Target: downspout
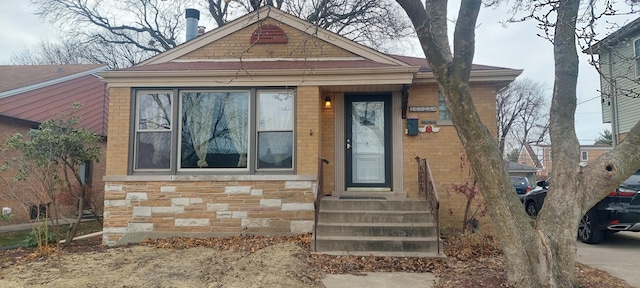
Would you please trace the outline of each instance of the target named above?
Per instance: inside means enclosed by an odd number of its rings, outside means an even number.
[[[609,81],[610,83],[609,88],[609,92],[611,96],[612,101],[611,106],[611,112],[612,143],[614,147],[619,143],[618,138],[618,130],[619,132],[618,122],[617,96],[616,82],[613,76],[613,66],[612,53],[610,48],[608,51],[608,63]]]

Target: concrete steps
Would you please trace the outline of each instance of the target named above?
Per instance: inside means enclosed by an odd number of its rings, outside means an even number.
[[[343,255],[409,257],[446,257],[443,252],[441,241],[440,243],[442,253],[438,254],[438,238],[432,215],[425,200],[387,197],[383,199],[340,199],[336,197],[324,197],[321,202],[315,238],[312,245],[318,253],[337,255]]]

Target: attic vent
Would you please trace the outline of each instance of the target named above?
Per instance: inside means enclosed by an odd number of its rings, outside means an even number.
[[[250,40],[250,44],[258,44],[277,43],[281,44],[288,43],[288,38],[284,31],[279,27],[275,25],[264,25],[257,28],[253,33]]]

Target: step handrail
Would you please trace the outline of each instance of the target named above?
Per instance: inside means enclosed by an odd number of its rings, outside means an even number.
[[[429,163],[428,163],[427,159],[422,159],[418,156],[415,158],[418,163],[418,193],[420,197],[425,197],[429,205],[436,229],[436,234],[437,246],[438,254],[440,254],[440,241],[439,218],[439,197],[435,185]]]
[[[318,170],[315,200],[314,201],[314,208],[315,212],[314,217],[314,230],[313,235],[314,239],[313,248],[314,252],[317,252],[316,244],[317,242],[317,231],[318,219],[319,215],[320,203],[324,195],[323,188],[323,164],[329,164],[328,160],[324,158],[319,158],[318,165]]]

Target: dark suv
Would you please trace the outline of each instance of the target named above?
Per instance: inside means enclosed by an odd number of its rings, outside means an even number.
[[[526,177],[520,176],[510,176],[510,179],[515,190],[521,201],[523,201],[525,194],[531,190],[531,186],[529,181]]]
[[[599,202],[586,213],[580,221],[578,231],[578,237],[583,243],[595,244],[600,242],[605,235],[605,232],[610,233],[621,231],[625,231],[640,232],[640,170],[626,180],[614,191]],[[535,218],[543,205],[548,189],[548,181],[540,181],[536,184],[542,188],[532,190],[525,196],[523,202],[528,215]]]

